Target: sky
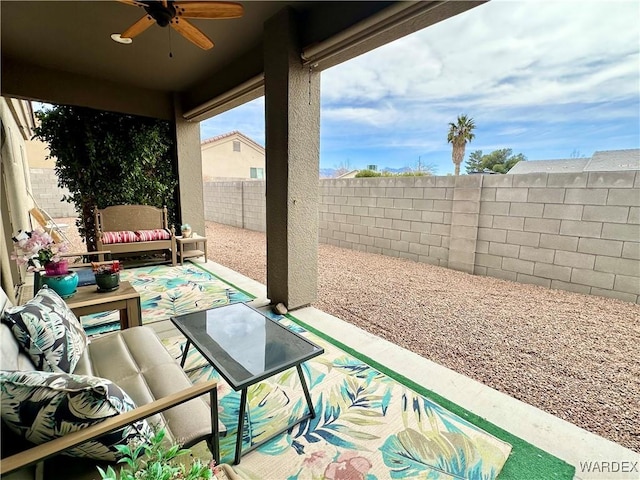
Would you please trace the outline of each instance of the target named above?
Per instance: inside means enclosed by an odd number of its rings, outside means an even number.
[[[465,161],[471,151],[480,150],[485,154],[500,148],[511,148],[514,154],[523,153],[528,160],[560,159],[574,157],[591,157],[595,151],[640,148],[640,2],[636,0],[583,1],[579,0],[494,0],[322,72],[321,93],[320,168],[338,168],[361,169],[372,163],[380,168],[416,168],[419,163],[433,167],[438,175],[452,174],[451,147],[446,140],[449,122],[454,122],[459,114],[467,114],[475,120],[475,139],[467,145]],[[237,129],[265,146],[264,98],[260,98],[200,123],[202,140]]]

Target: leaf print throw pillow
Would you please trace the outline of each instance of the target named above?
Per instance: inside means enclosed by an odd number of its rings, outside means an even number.
[[[4,311],[3,321],[9,325],[14,336],[23,349],[30,357],[38,370],[51,372],[72,373],[85,350],[89,342],[88,338],[76,316],[61,297],[54,291],[45,286],[25,305],[8,308]]]
[[[41,444],[69,433],[83,429],[124,412],[133,410],[136,406],[131,398],[113,382],[103,378],[81,375],[31,371],[0,371],[0,403],[2,420],[14,432],[34,444]],[[114,461],[120,458],[116,445],[126,445],[130,442],[146,442],[152,437],[152,430],[144,419],[130,425],[65,451],[66,455],[109,461]]]

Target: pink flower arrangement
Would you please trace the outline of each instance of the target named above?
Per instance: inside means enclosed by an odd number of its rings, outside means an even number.
[[[64,253],[68,250],[68,246],[64,243],[56,244],[49,234],[40,229],[36,229],[30,232],[20,230],[16,236],[12,238],[17,251],[10,256],[20,265],[28,264],[30,270],[38,269],[43,267],[50,262],[57,262],[61,259],[60,254]]]

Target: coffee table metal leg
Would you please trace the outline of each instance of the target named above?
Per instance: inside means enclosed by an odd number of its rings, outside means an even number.
[[[316,417],[315,410],[313,406],[310,394],[305,379],[302,369],[301,364],[296,365],[298,373],[303,389],[309,410],[310,415],[311,419]]]
[[[246,411],[247,399],[247,389],[242,389],[240,404],[240,410],[238,422],[238,435],[236,441],[236,450],[234,462],[236,465],[240,463],[240,459],[243,453],[246,454],[260,447],[274,438],[287,431],[306,420],[317,417],[314,409],[308,387],[302,370],[301,365],[296,365],[298,373],[308,407],[309,412],[298,419],[279,430],[273,433],[266,438],[256,443],[252,443],[254,439],[251,439],[250,445],[242,452],[243,427],[246,415],[247,421],[251,422],[249,417],[250,413]]]
[[[240,407],[239,411],[238,424],[235,455],[234,464],[239,465],[242,453],[243,430],[247,399],[247,388],[243,388],[241,392]]]
[[[187,357],[188,352],[191,344],[191,340],[187,339],[185,344],[182,357],[180,366],[183,368],[185,364]]]
[[[212,433],[211,446],[212,454],[217,465],[220,463],[219,434],[218,408],[217,387],[211,391],[210,396],[211,419],[212,425]]]

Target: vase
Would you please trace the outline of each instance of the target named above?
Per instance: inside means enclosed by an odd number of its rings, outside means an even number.
[[[95,273],[96,284],[99,292],[106,292],[113,291],[119,288],[119,284],[120,280],[119,273]]]
[[[44,265],[45,271],[47,276],[55,276],[67,274],[69,272],[68,265],[68,259],[60,259],[62,260],[48,262]]]
[[[46,285],[63,298],[69,298],[75,294],[78,283],[78,276],[76,272],[71,271],[61,275],[52,275],[46,274],[41,276],[42,284]]]

